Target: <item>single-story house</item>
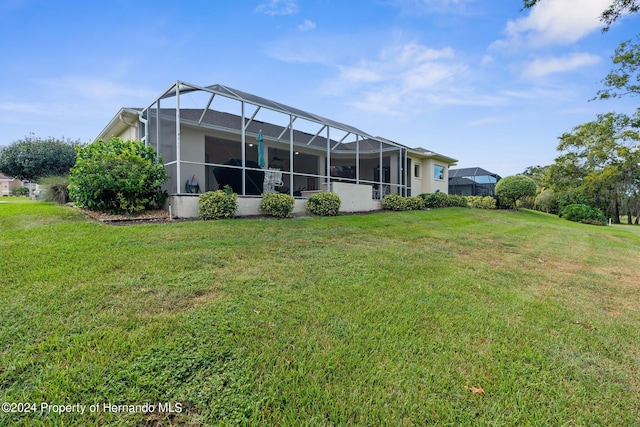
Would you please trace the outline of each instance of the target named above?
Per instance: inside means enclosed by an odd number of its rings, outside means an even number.
[[[166,208],[176,217],[197,217],[198,193],[219,189],[228,185],[240,196],[238,215],[257,214],[263,192],[275,191],[290,194],[296,198],[294,212],[304,212],[307,197],[320,191],[334,191],[342,198],[341,211],[355,212],[381,209],[381,198],[386,194],[415,195],[427,192],[448,192],[449,167],[456,164],[458,160],[421,148],[415,149],[381,137],[373,136],[352,126],[267,99],[218,84],[205,87],[177,81],[145,108],[122,108],[95,139],[107,139],[112,136],[141,140],[153,146],[162,157],[169,179],[164,186],[169,195]]]
[[[495,185],[502,177],[479,167],[471,167],[473,168],[450,169],[448,179],[449,183],[448,188],[449,193],[464,196],[495,196]]]
[[[22,182],[14,178],[6,176],[0,173],[0,194],[3,196],[7,196],[11,195],[14,188],[22,186]]]

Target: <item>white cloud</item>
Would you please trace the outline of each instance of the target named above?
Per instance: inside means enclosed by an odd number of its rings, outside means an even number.
[[[308,31],[316,28],[316,24],[312,21],[308,19],[305,19],[303,23],[298,26],[298,29],[302,32]]]
[[[601,27],[599,17],[603,10],[610,4],[611,0],[581,0],[577,2],[573,0],[544,0],[534,7],[528,16],[507,23],[505,31],[507,39],[494,42],[493,47],[502,47],[518,45],[523,42],[533,46],[561,44],[570,44],[580,39]]]
[[[599,62],[601,59],[599,56],[586,53],[576,53],[561,57],[556,57],[540,59],[536,59],[525,67],[524,71],[524,75],[530,77],[540,77],[555,73],[560,73],[574,70],[581,67],[592,65]]]
[[[298,13],[298,8],[297,4],[295,0],[268,0],[270,1],[261,4],[256,7],[255,11],[261,13],[274,16],[277,15],[290,15]]]

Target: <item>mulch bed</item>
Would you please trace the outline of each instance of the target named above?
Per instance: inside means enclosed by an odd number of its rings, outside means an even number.
[[[146,211],[136,215],[112,214],[104,212],[91,211],[83,209],[80,209],[84,214],[97,221],[113,225],[126,225],[146,223],[158,223],[178,221],[177,219],[170,219],[169,214],[167,211],[160,209],[156,210]]]

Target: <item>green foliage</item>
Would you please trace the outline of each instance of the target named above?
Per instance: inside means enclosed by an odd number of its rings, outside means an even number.
[[[534,208],[538,210],[543,211],[547,213],[558,214],[558,195],[550,190],[545,190],[539,193],[535,199]]]
[[[122,140],[121,138],[112,138],[108,141],[100,140],[78,150],[77,164],[71,169],[70,187],[70,197],[77,205],[91,210],[133,214],[152,207],[154,205],[161,205],[167,194],[160,189],[167,178],[162,160],[151,146],[147,146],[141,141]]]
[[[424,201],[424,207],[431,209],[437,208],[454,207],[468,207],[467,200],[464,196],[458,195],[451,195],[441,192],[437,192],[433,193],[424,193],[419,195]]]
[[[496,199],[491,196],[466,196],[465,198],[468,207],[480,209],[496,209]]]
[[[36,182],[41,178],[46,176],[67,175],[76,160],[76,147],[80,147],[80,142],[67,139],[56,139],[51,137],[44,139],[36,137],[32,134],[24,139],[16,141],[0,151],[0,171],[6,175],[25,181]]]
[[[341,204],[341,200],[338,194],[331,192],[321,192],[311,196],[307,201],[306,206],[307,210],[315,215],[326,216],[337,216]]]
[[[263,195],[260,210],[268,215],[283,218],[288,218],[292,216],[295,200],[290,194],[276,193],[267,193]]]
[[[515,175],[503,178],[496,184],[495,191],[497,196],[506,199],[514,209],[517,209],[517,201],[528,196],[535,196],[537,187],[533,179],[523,175]]]
[[[15,196],[29,196],[30,191],[29,188],[21,186],[17,187],[14,187],[12,190],[12,195]]]
[[[584,204],[573,204],[564,207],[559,213],[559,217],[564,218],[570,221],[596,225],[603,225],[607,222],[605,215],[600,210]]]
[[[226,218],[232,218],[234,217],[238,207],[237,194],[223,190],[219,190],[215,191],[209,191],[199,196],[199,214],[200,218],[205,220]]]
[[[43,200],[47,202],[53,202],[62,205],[67,203],[70,201],[69,194],[69,176],[53,176],[44,178],[41,180],[40,185],[44,187],[43,196]]]
[[[438,208],[443,208],[448,206],[448,194],[440,192],[434,193],[423,193],[418,196],[424,199],[424,206],[429,209]]]
[[[407,197],[407,209],[410,210],[420,210],[424,208],[424,199],[419,196],[410,196],[412,197]]]
[[[389,194],[384,196],[381,202],[383,208],[387,210],[400,211],[408,210],[407,198],[404,197],[397,194]]]
[[[630,40],[623,41],[616,49],[612,59],[614,65],[618,67],[613,70],[603,79],[602,83],[607,88],[597,91],[596,99],[620,98],[627,95],[635,96],[640,95],[640,34],[634,43]]]

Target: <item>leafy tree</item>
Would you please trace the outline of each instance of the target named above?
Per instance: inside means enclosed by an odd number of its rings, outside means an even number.
[[[521,174],[522,175],[527,176],[534,180],[536,184],[539,188],[544,188],[548,186],[548,175],[550,166],[542,166],[536,165],[538,166],[530,166],[526,168]]]
[[[0,171],[6,175],[25,181],[36,182],[46,176],[68,175],[71,168],[76,162],[76,147],[80,146],[80,140],[74,141],[67,139],[58,139],[50,137],[46,139],[42,139],[32,134],[26,138],[14,142],[0,151]]]
[[[640,34],[635,44],[630,40],[622,42],[616,49],[612,58],[613,62],[617,67],[608,74],[602,82],[606,88],[598,91],[595,99],[599,99],[620,98],[626,95],[635,96],[640,95]]]
[[[162,160],[153,148],[139,141],[124,140],[115,137],[107,141],[100,140],[78,150],[77,164],[71,169],[70,188],[70,198],[77,204],[90,210],[105,211],[133,214],[163,203],[166,193],[161,190],[161,185],[166,181],[167,177]]]
[[[640,11],[640,0],[613,0],[609,7],[603,11],[599,18],[604,25],[603,31],[607,31],[614,22],[626,13],[635,13]],[[523,0],[524,9],[530,9],[543,0]]]
[[[618,223],[621,204],[630,207],[635,205],[638,196],[640,175],[638,163],[640,147],[638,143],[640,139],[640,108],[635,115],[630,117],[623,114],[609,113],[598,115],[597,120],[577,126],[573,130],[562,135],[557,150],[565,152],[550,169],[551,180],[555,183],[554,190],[579,189],[592,198],[596,207],[607,213]]]
[[[495,191],[497,196],[508,200],[511,204],[517,211],[517,204],[518,200],[528,197],[533,197],[536,193],[537,187],[534,180],[524,175],[516,175],[503,178],[496,184]]]

